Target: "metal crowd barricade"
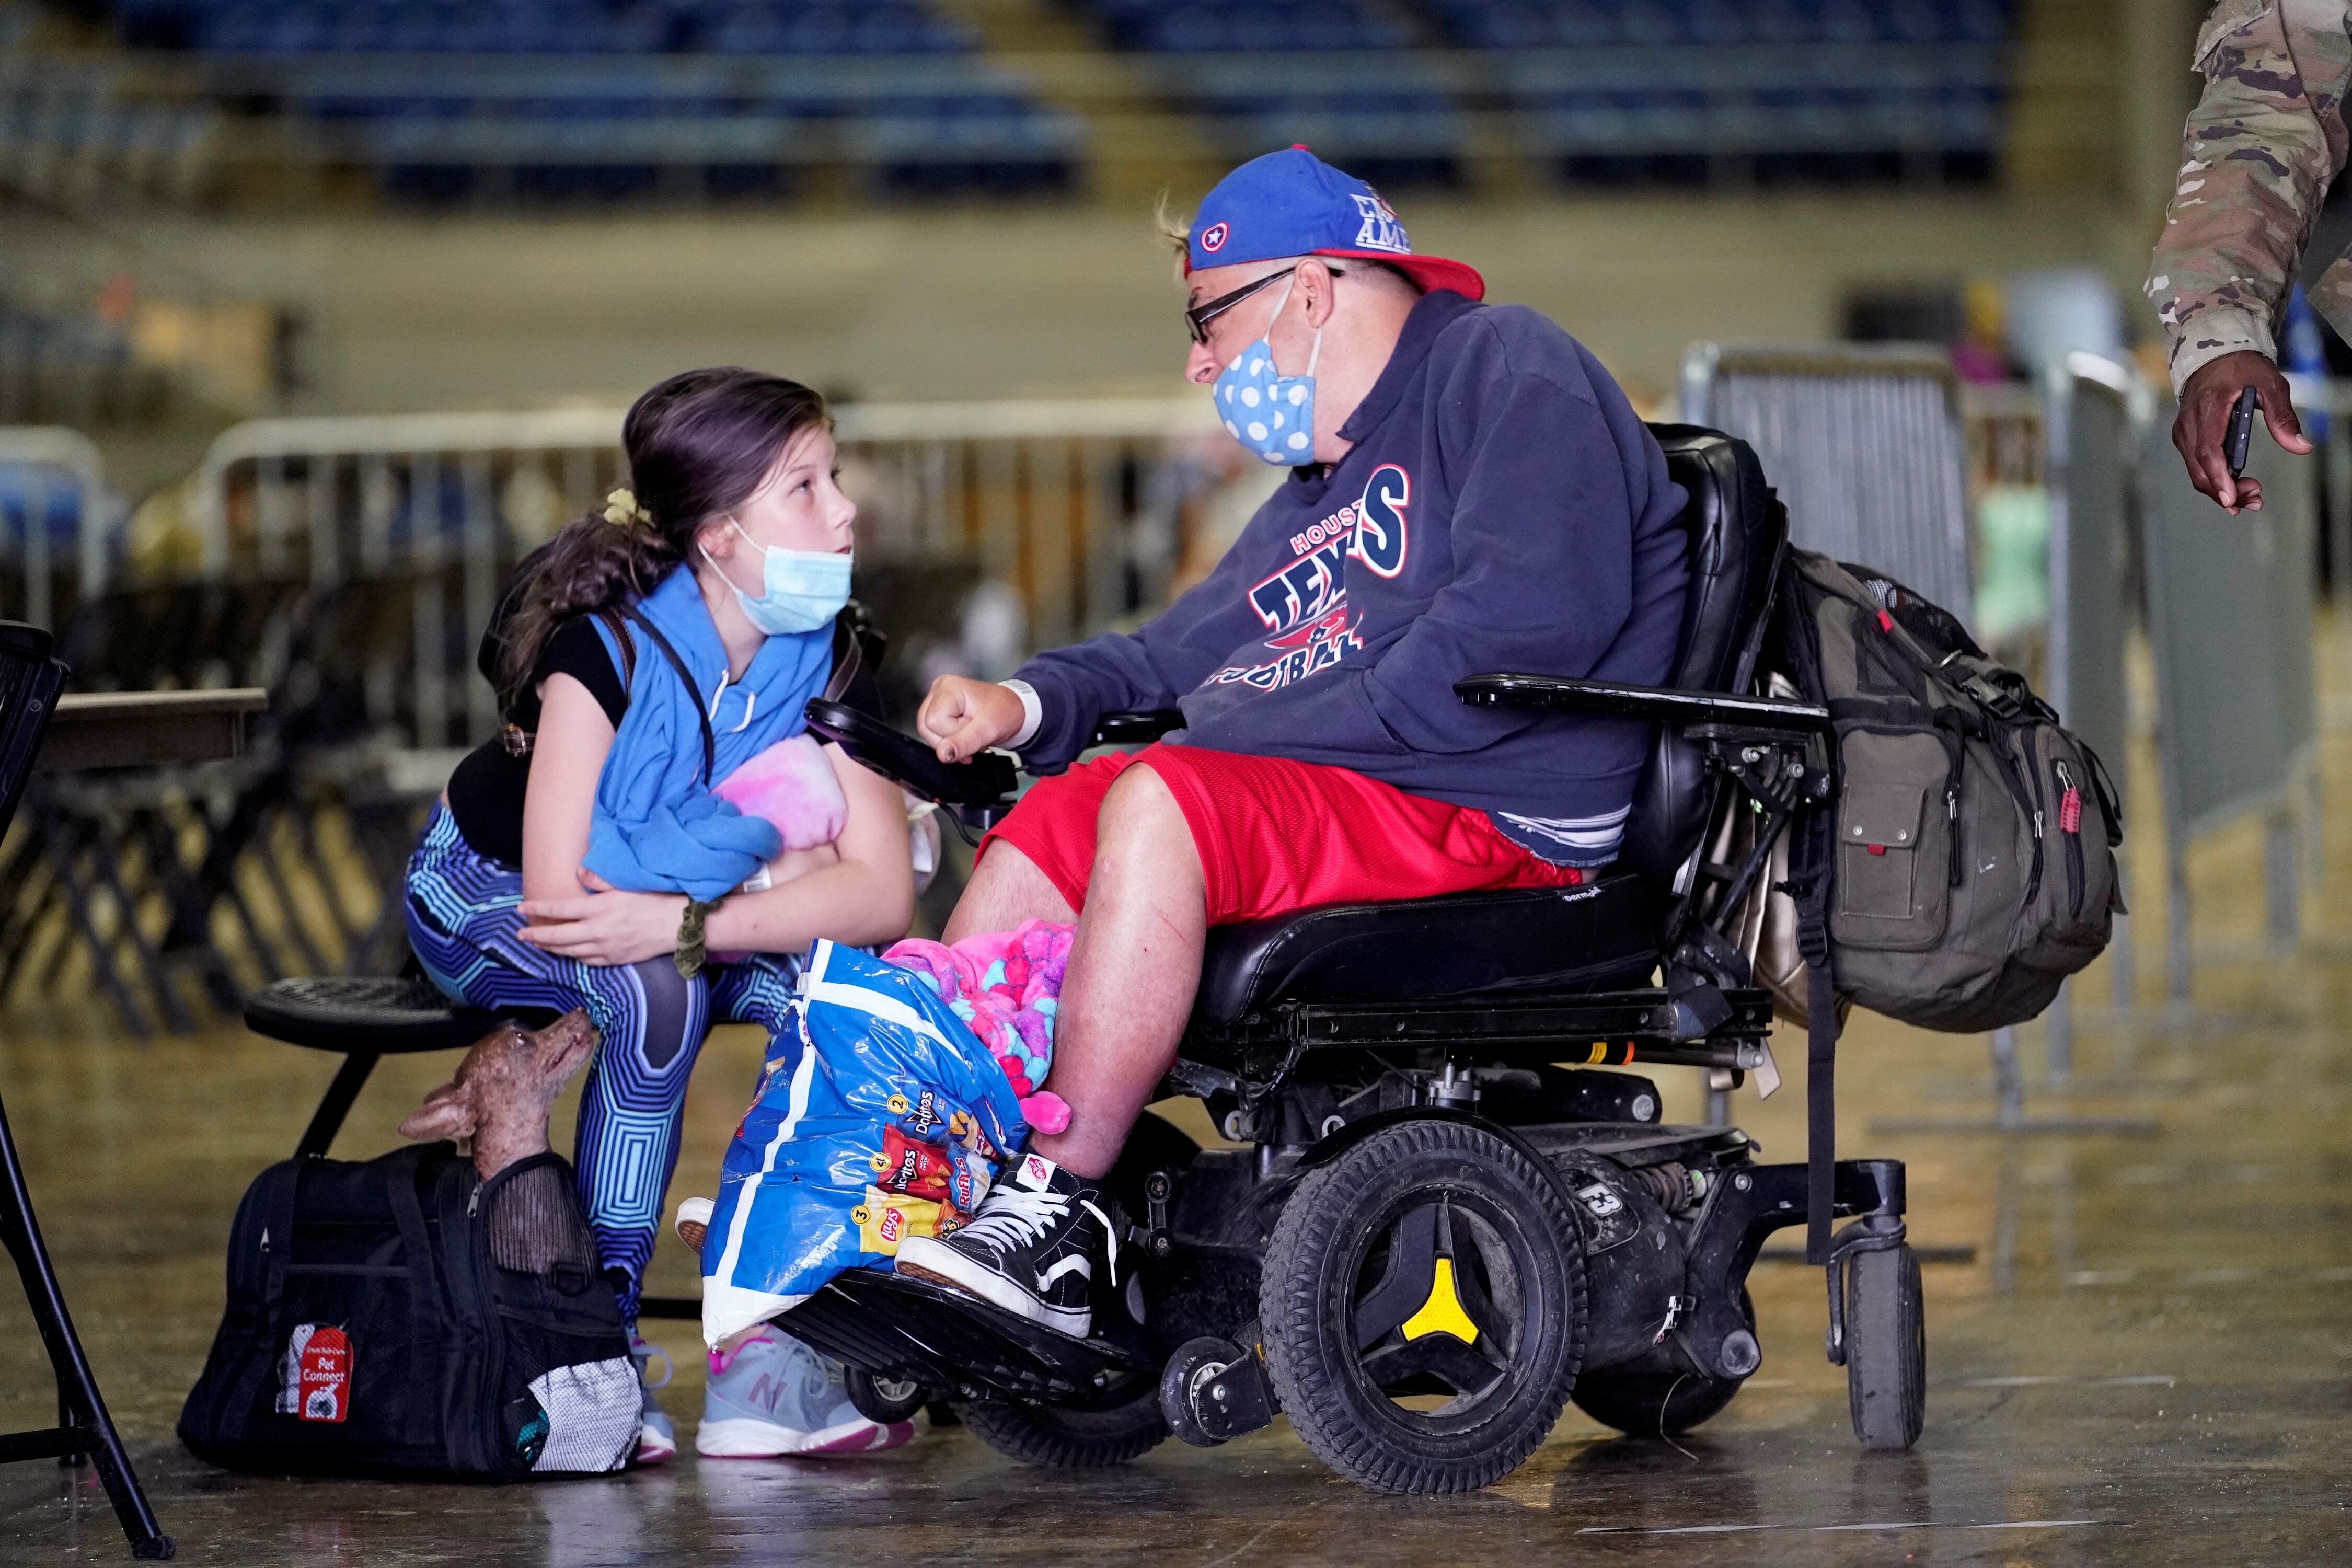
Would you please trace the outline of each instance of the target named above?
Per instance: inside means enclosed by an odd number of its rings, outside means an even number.
[[[2128,741],[2126,644],[2133,607],[2134,569],[2130,542],[2135,453],[2152,406],[2152,392],[2129,366],[2076,351],[2047,377],[2042,390],[2052,499],[2046,694],[2070,729],[2093,748],[2118,781],[2126,774]],[[2048,1014],[2050,1077],[2062,1087],[2072,1074],[2072,984],[2069,981]],[[2120,1016],[2132,1007],[2135,982],[2127,916],[2118,916],[2109,951],[2114,1007]]]
[[[1849,345],[1725,346],[1701,342],[1686,351],[1681,377],[1684,416],[1748,441],[1788,507],[1791,542],[1841,560],[1878,567],[1967,621],[1972,618],[1973,584],[1965,440],[1958,380],[1944,350],[1927,345]],[[2025,1130],[2015,1032],[2001,1028],[1991,1038],[2000,1110],[1994,1126]],[[1709,1121],[1725,1121],[1727,1105],[1710,1096]]]
[[[110,776],[45,793],[0,868],[0,993],[19,979],[53,990],[86,971],[135,1033],[194,1025],[180,991],[192,979],[226,1007],[251,975],[380,969],[404,956],[396,880],[422,815],[466,744],[496,724],[496,696],[473,668],[478,640],[520,554],[601,502],[625,474],[619,409],[262,421],[236,426],[216,439],[194,479],[189,514],[204,569],[196,579],[120,588],[85,598],[66,637],[86,679],[138,687],[212,684],[223,672],[272,690],[251,755],[205,773]],[[994,581],[1020,608],[1011,644],[1069,641],[1164,600],[1200,494],[1233,467],[1205,398],[1173,401],[845,406],[837,415],[845,479],[860,501],[859,552],[885,591],[898,567],[929,596],[881,607],[886,630],[934,633],[970,587]],[[84,581],[104,583],[104,539],[93,531]],[[17,442],[16,451],[95,458],[85,447]]]
[[[1789,507],[1792,541],[1842,560],[1876,566],[1968,621],[1974,605],[1958,383],[1942,349],[1913,345],[1727,346],[1701,342],[1687,351],[1681,374],[1684,417],[1748,440]]]
[[[1683,384],[1684,416],[1748,440],[1789,506],[1792,541],[1843,560],[1878,567],[1969,622],[1974,610],[1968,441],[1958,382],[1943,350],[1916,345],[1729,348],[1700,342],[1685,356]],[[2146,1132],[2148,1125],[2026,1115],[2016,1029],[2001,1028],[1991,1035],[1996,1113],[1990,1121],[1901,1118],[1873,1123],[1891,1130],[2073,1133],[2087,1131]],[[1989,472],[2036,467],[2049,414],[2021,395],[1981,401],[1977,430],[1986,447],[2023,447],[2023,451],[1985,454]],[[2063,1019],[2053,1019],[2060,1065],[2068,1048]],[[2120,617],[2109,616],[2114,636],[2119,636]],[[2107,661],[2119,668],[2119,649]]]
[[[2281,454],[2261,435],[2248,470],[2263,483],[2263,509],[2230,518],[2192,488],[2169,438],[2169,417],[2149,419],[2137,446],[2148,626],[2155,659],[2169,877],[2168,949],[2168,995],[2176,1005],[2188,1002],[2193,963],[2186,851],[2194,837],[2252,812],[2264,815],[2270,935],[2276,941],[2294,939],[2298,895],[2293,818],[2296,781],[2312,767],[2315,728],[2313,607],[2316,474],[2313,464]]]
[[[438,749],[485,739],[497,726],[496,696],[473,672],[474,644],[519,556],[598,502],[625,475],[617,408],[532,413],[266,419],[232,427],[213,444],[197,473],[193,510],[208,577],[251,570],[306,576],[315,586],[396,578],[411,602],[404,647],[386,650],[370,679],[370,708],[419,748]],[[1215,427],[1206,399],[844,405],[835,431],[861,506],[859,549],[869,561],[956,558],[1016,589],[1033,642],[1079,637],[1159,596],[1181,531],[1181,484],[1164,471],[1186,463],[1185,439]],[[1135,536],[1156,526],[1170,538],[1145,551]]]
[[[1031,647],[1052,647],[1084,637],[1132,612],[1157,607],[1166,594],[1170,572],[1185,552],[1185,501],[1207,476],[1202,459],[1223,455],[1227,439],[1205,397],[1170,400],[1020,401],[950,405],[870,404],[842,408],[836,432],[846,462],[866,465],[860,545],[886,560],[968,558],[983,575],[1010,583],[1020,599]]]
[[[87,599],[103,589],[108,575],[111,536],[121,519],[121,509],[106,483],[102,458],[94,444],[79,431],[58,426],[0,426],[0,544],[20,579],[0,601],[0,614],[57,631],[64,568],[72,569],[72,598]],[[53,505],[58,498],[69,498],[74,510],[74,548],[69,561],[60,561],[51,529]]]

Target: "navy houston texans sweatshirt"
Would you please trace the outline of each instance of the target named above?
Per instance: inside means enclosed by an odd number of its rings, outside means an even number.
[[[1662,452],[1600,363],[1557,325],[1524,306],[1483,306],[1441,290],[1417,303],[1382,374],[1339,434],[1355,445],[1338,465],[1300,468],[1257,512],[1212,574],[1135,635],[1109,634],[1033,658],[1016,673],[1037,690],[1043,717],[1024,760],[1051,771],[1077,756],[1101,713],[1181,705],[1188,722],[1180,743],[1346,767],[1417,795],[1486,811],[1503,832],[1549,861],[1591,867],[1613,856],[1643,763],[1649,727],[1638,721],[1547,716],[1465,706],[1454,682],[1482,671],[1515,671],[1659,684],[1669,673],[1689,576],[1680,489],[1669,479]]]

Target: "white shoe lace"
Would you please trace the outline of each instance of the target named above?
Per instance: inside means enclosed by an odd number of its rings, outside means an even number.
[[[987,1246],[1002,1255],[1042,1238],[1053,1225],[1067,1215],[1071,1198],[1046,1189],[1026,1189],[1001,1184],[991,1193],[980,1214],[961,1233],[961,1237]]]

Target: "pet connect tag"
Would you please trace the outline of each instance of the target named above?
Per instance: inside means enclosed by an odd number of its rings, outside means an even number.
[[[348,1394],[352,1370],[352,1346],[343,1330],[331,1326],[316,1326],[299,1349],[298,1362],[299,1415],[305,1421],[343,1422],[349,1412]]]

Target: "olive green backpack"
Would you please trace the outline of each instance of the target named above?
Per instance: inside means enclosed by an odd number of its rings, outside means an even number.
[[[1773,987],[1808,1025],[1809,1259],[1828,1258],[1835,1043],[1848,1003],[1926,1028],[1970,1034],[2023,1022],[2043,1011],[2063,981],[2104,951],[2121,906],[2114,852],[2122,840],[2120,804],[2101,763],[2018,674],[1990,658],[1952,616],[1882,573],[1791,547],[1782,562],[1773,667],[1806,700],[1827,707],[1834,733],[1830,796],[1790,825],[1785,879],[1771,889],[1792,901],[1802,980]]]
[[[2084,967],[2106,947],[2119,901],[2114,849],[2121,843],[2121,811],[2103,763],[2019,675],[1986,656],[1955,617],[1875,570],[1791,548],[1784,568],[1780,647],[1785,672],[1804,698],[1828,706],[1835,733],[1831,805],[1797,826],[1790,848],[1790,892],[1797,895],[1801,946],[1808,924],[1822,938],[1836,992],[1854,1004],[1927,1029],[1973,1033],[2025,1021],[2045,1009],[2064,978]]]

